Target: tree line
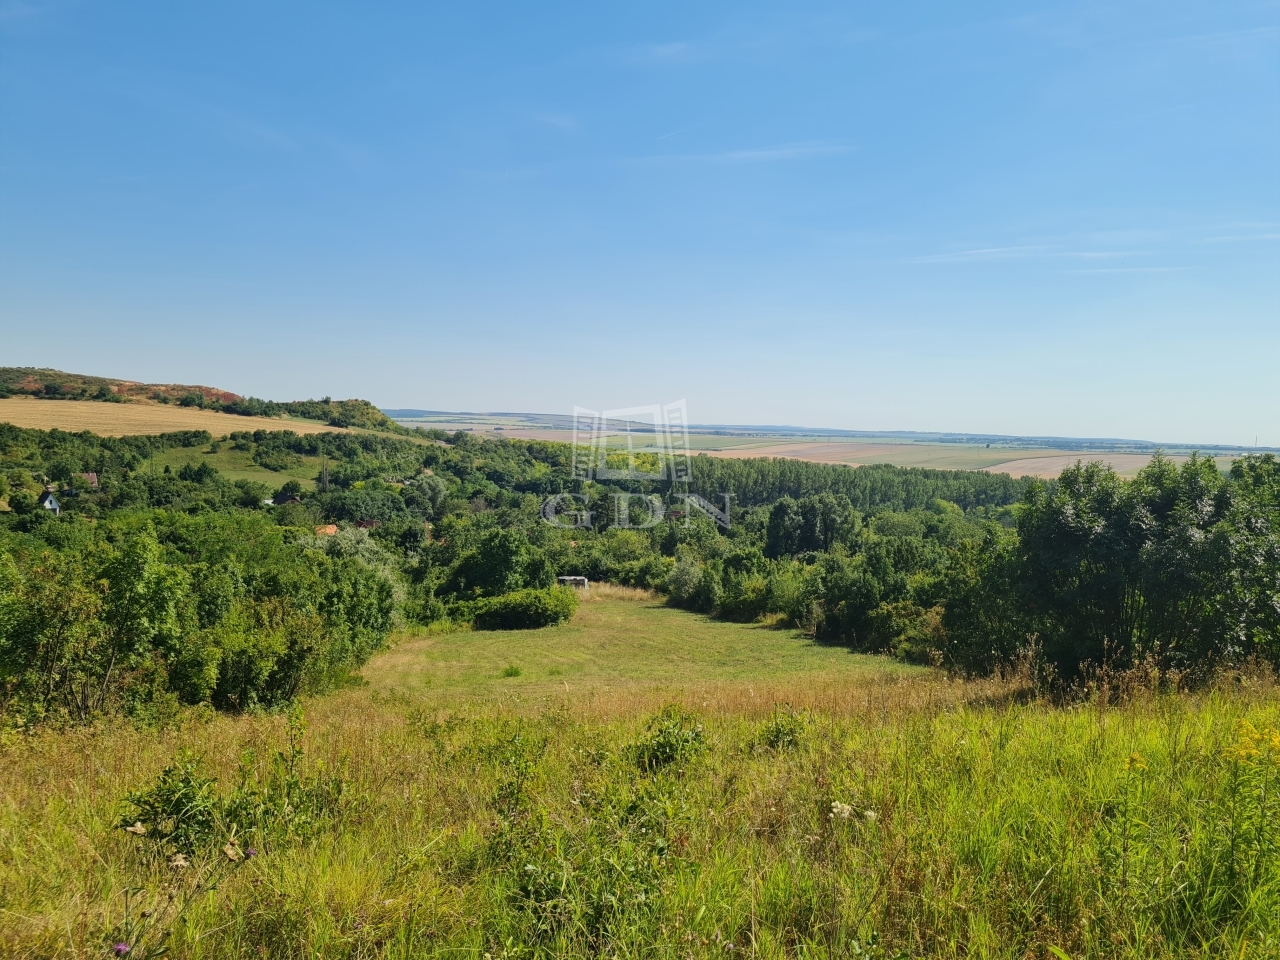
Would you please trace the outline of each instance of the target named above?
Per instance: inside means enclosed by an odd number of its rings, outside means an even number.
[[[577,575],[659,590],[674,604],[720,618],[792,625],[826,641],[973,673],[994,670],[1033,650],[1064,679],[1089,665],[1152,658],[1170,668],[1193,671],[1254,656],[1280,662],[1280,549],[1273,533],[1280,508],[1280,473],[1272,455],[1244,457],[1223,474],[1212,460],[1196,457],[1179,467],[1158,456],[1132,481],[1099,464],[1080,464],[1050,483],[982,473],[694,457],[691,488],[710,500],[731,493],[728,530],[680,498],[683,488],[665,482],[584,483],[574,479],[569,445],[436,432],[427,438],[344,432],[243,431],[217,440],[202,432],[119,438],[0,427],[0,577],[0,700],[5,710],[83,718],[107,710],[153,711],[181,702],[249,710],[343,682],[399,625],[465,623],[507,628],[560,622],[572,613],[572,600],[553,586],[556,576]],[[313,483],[232,481],[208,462],[229,444],[271,471],[320,461]],[[547,496],[568,491],[583,497],[596,519],[590,529],[548,525],[540,509]],[[177,449],[187,454],[183,467],[155,469],[153,457]],[[50,486],[63,507],[57,518],[36,502]],[[655,496],[665,511],[657,524],[641,498]]]

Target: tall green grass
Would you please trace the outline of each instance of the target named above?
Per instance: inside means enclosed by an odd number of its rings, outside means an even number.
[[[600,957],[1280,957],[1280,696],[1268,681],[1242,682],[1204,695],[1138,695],[1122,705],[1025,703],[1017,687],[973,687],[917,676],[880,691],[853,687],[821,709],[806,709],[807,684],[795,680],[790,707],[734,688],[610,704],[477,705],[443,712],[429,702],[351,690],[309,704],[304,728],[279,717],[191,718],[179,729],[152,732],[116,725],[65,733],[5,734],[0,792],[0,955],[102,957],[123,943],[134,957]]]

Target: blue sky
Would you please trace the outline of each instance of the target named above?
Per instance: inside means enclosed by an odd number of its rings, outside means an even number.
[[[0,361],[145,380],[205,383],[265,397],[364,396],[384,406],[561,412],[687,400],[692,421],[1125,437],[1195,442],[1280,444],[1280,6],[1270,3],[543,4],[105,3],[4,0],[0,4]]]

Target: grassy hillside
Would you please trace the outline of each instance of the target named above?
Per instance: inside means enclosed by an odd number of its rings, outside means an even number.
[[[187,957],[1032,957],[1274,957],[1280,954],[1280,854],[1277,850],[1280,698],[1270,681],[1236,677],[1228,689],[1192,696],[1137,693],[1117,705],[1102,696],[1071,710],[1033,699],[1019,681],[956,682],[926,671],[890,671],[787,632],[723,624],[615,596],[583,605],[573,626],[560,631],[419,638],[375,659],[364,672],[369,685],[308,702],[304,717],[186,715],[156,729],[116,721],[69,731],[7,729],[0,741],[0,954],[16,957],[129,955]],[[521,666],[520,676],[501,677],[499,664]]]
[[[206,386],[174,384],[152,384],[66,372],[48,368],[18,367],[0,367],[0,397],[8,395],[25,395],[42,397],[48,399],[74,399],[119,402],[138,401],[175,402],[186,396],[197,396],[211,400],[231,401],[241,399],[238,394]]]

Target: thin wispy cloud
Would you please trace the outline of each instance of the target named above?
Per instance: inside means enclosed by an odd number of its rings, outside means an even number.
[[[726,152],[718,155],[713,155],[712,159],[728,163],[754,163],[801,159],[811,157],[838,154],[846,152],[847,148],[837,143],[826,141],[806,141],[769,147]]]
[[[705,122],[682,128],[662,135],[656,138],[656,141],[660,141],[707,126],[710,121]]]
[[[529,119],[536,124],[547,126],[567,132],[577,131],[581,125],[577,119],[569,114],[557,113],[536,113],[531,115]]]
[[[1273,241],[1280,240],[1280,232],[1268,232],[1266,233],[1227,235],[1207,238],[1201,242],[1208,244],[1265,241]]]
[[[841,154],[848,151],[848,147],[835,141],[814,140],[781,144],[765,147],[732,150],[713,153],[666,154],[635,159],[641,162],[672,162],[730,164],[752,164],[785,162]]]
[[[1071,251],[1062,253],[1063,256],[1087,260],[1104,259],[1114,259],[1118,258],[1142,255],[1148,251]]]
[[[1102,261],[1150,255],[1150,250],[1077,250],[1049,244],[1022,244],[994,247],[977,248],[906,258],[904,262],[925,264],[930,263],[953,263],[986,262],[1026,259],[1050,260],[1055,259]],[[1148,268],[1099,268],[1092,270],[1081,268],[1078,272],[1129,271]]]
[[[33,18],[44,12],[43,8],[35,4],[21,0],[13,0],[13,2],[0,2],[0,23],[7,23],[26,20]]]
[[[253,118],[221,109],[216,109],[214,113],[224,135],[236,142],[246,145],[281,150],[295,150],[300,146],[298,139],[281,129]]]
[[[1270,40],[1280,34],[1280,27],[1268,25],[1241,29],[1174,36],[1166,38],[1162,42],[1173,44],[1184,44],[1206,46],[1215,46],[1234,45],[1262,40]]]
[[[979,248],[908,258],[908,262],[923,263],[942,263],[976,261],[1000,260],[1051,255],[1053,248],[1042,245],[1014,245],[1008,246]]]
[[[691,52],[691,45],[685,42],[671,42],[660,44],[649,45],[643,49],[646,54],[651,59],[671,61],[688,59]]]
[[[1178,272],[1187,268],[1177,266],[1151,266],[1147,267],[1116,267],[1082,268],[1070,270],[1065,272],[1076,274],[1133,274]]]
[[[532,167],[521,167],[517,168],[493,169],[467,169],[463,171],[466,176],[481,180],[507,182],[530,181],[541,177],[547,172],[543,169]]]
[[[643,66],[660,67],[691,63],[710,59],[713,54],[713,45],[707,42],[695,43],[683,41],[637,44],[615,49],[613,56],[618,57],[624,62]]]

